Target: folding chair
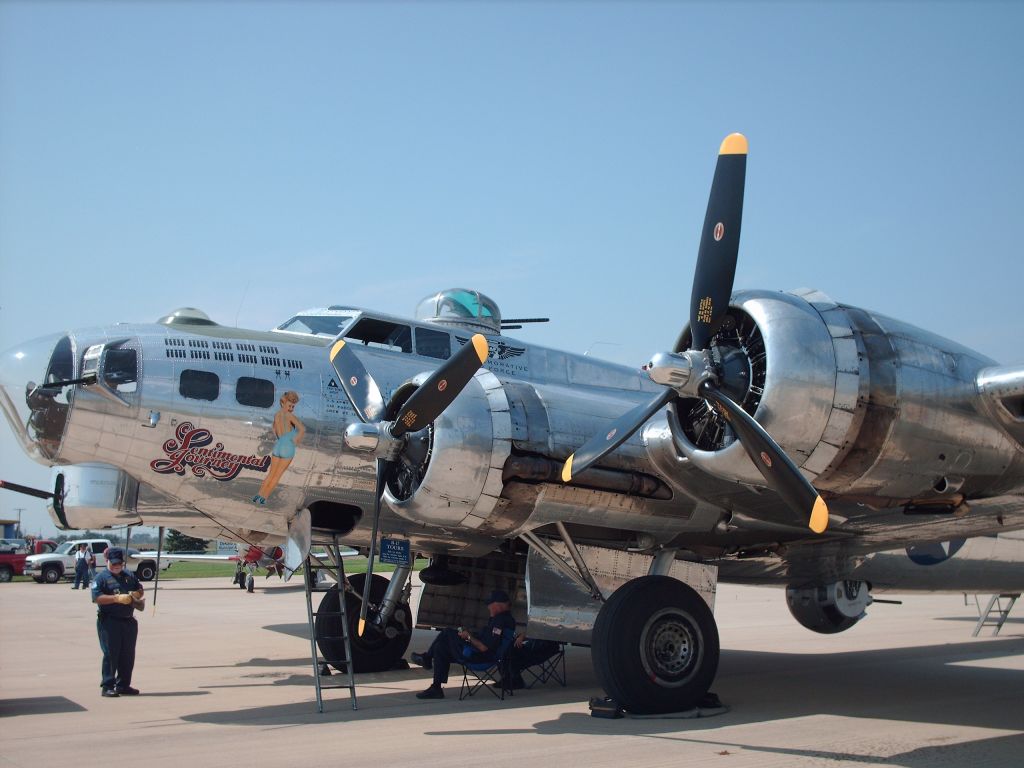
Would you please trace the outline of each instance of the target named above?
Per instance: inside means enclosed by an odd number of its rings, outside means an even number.
[[[565,656],[565,643],[558,643],[558,651],[535,664],[523,668],[520,674],[527,673],[532,679],[526,683],[526,688],[531,688],[538,684],[544,684],[553,679],[562,686],[566,687]]]
[[[510,678],[509,669],[510,651],[515,638],[515,632],[512,628],[503,631],[495,660],[474,662],[467,659],[459,662],[463,669],[463,678],[459,697],[460,701],[475,694],[482,687],[490,692],[497,698],[503,700],[506,693],[513,695],[509,683]],[[471,673],[474,679],[468,679]],[[488,686],[488,682],[495,685]]]

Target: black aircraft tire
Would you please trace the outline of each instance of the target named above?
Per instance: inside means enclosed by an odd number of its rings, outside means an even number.
[[[628,711],[637,714],[655,714],[688,710],[694,707],[707,692],[715,678],[719,656],[719,637],[713,615],[704,600],[688,585],[668,576],[645,576],[628,582],[615,591],[599,612],[592,634],[592,661],[598,681],[607,693]]]
[[[136,570],[136,577],[141,581],[151,581],[155,577],[156,569],[155,563],[148,561],[144,561]]]
[[[359,597],[347,592],[345,596],[351,646],[355,673],[377,672],[391,670],[403,656],[408,647],[412,635],[411,610],[407,603],[399,602],[383,633],[368,626],[362,638],[357,633],[360,604]],[[320,652],[324,659],[338,670],[344,672],[346,658],[342,633],[338,587],[334,586],[326,592],[320,604],[315,622],[315,634]],[[386,592],[388,580],[375,573],[369,598],[372,604],[378,604]],[[362,592],[366,574],[356,574],[348,578],[355,591]]]

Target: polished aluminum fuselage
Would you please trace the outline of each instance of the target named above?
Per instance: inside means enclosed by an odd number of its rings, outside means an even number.
[[[812,540],[804,530],[764,521],[782,502],[768,491],[738,442],[710,452],[689,446],[669,408],[655,415],[645,428],[569,486],[549,470],[627,410],[659,391],[641,371],[498,336],[489,337],[491,355],[484,367],[431,429],[423,476],[407,499],[385,492],[384,535],[406,537],[419,552],[479,555],[524,532],[557,522],[571,524],[588,544],[641,551],[669,545],[708,560],[739,554],[786,564],[779,579],[841,571],[863,554],[919,541],[988,534],[1023,527],[1024,454],[1011,429],[990,416],[993,407],[978,384],[995,363],[952,342],[882,316],[835,303],[821,294],[746,292],[735,295],[733,305],[753,318],[764,335],[767,363],[764,393],[755,414],[815,485],[829,496],[833,519],[828,538]],[[367,545],[375,479],[373,456],[346,446],[345,427],[359,421],[328,360],[328,338],[185,324],[117,326],[71,333],[78,375],[86,348],[114,342],[138,353],[138,381],[111,397],[82,386],[70,389],[67,422],[52,464],[106,464],[121,472],[115,505],[67,509],[67,526],[91,527],[130,522],[162,524],[257,545],[281,541],[297,509],[328,509],[314,519],[314,534],[342,533],[347,544]],[[356,344],[357,353],[387,399],[438,366],[438,358]],[[262,503],[254,502],[268,473],[275,444],[274,419],[285,391],[299,396],[294,413],[306,430],[273,493]],[[239,401],[242,379],[270,382],[274,398],[257,406]],[[219,381],[215,397],[189,395],[181,374],[198,371]],[[937,515],[910,516],[905,511],[915,504],[935,504]],[[470,334],[446,328],[454,351]]]

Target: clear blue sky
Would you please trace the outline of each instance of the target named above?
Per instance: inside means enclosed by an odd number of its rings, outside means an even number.
[[[452,286],[475,287],[496,299],[507,316],[551,316],[551,325],[518,332],[523,339],[636,364],[673,341],[686,319],[696,247],[719,142],[733,130],[749,136],[750,156],[737,287],[818,288],[841,300],[899,317],[966,344],[1005,363],[1024,362],[1021,306],[1021,146],[1024,3],[696,3],[0,2],[0,350],[30,337],[90,324],[152,320],[184,304],[202,308],[222,324],[269,328],[301,308],[342,301],[407,315],[425,294]],[[0,441],[0,478],[45,486],[50,474],[23,457],[4,424]],[[0,517],[24,506],[30,526],[51,530],[37,501],[0,491]]]

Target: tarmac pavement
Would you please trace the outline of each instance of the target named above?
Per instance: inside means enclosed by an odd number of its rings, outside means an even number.
[[[903,605],[873,605],[867,618],[846,633],[823,637],[802,628],[789,615],[782,590],[720,585],[716,608],[723,649],[715,691],[731,711],[701,719],[596,719],[589,716],[587,699],[600,695],[586,647],[568,649],[568,687],[548,683],[501,702],[484,692],[460,703],[454,673],[444,701],[420,701],[413,694],[429,685],[429,672],[418,668],[357,677],[358,710],[353,711],[347,689],[325,690],[325,713],[317,713],[302,585],[260,580],[251,595],[222,579],[162,579],[155,613],[150,594],[140,630],[134,685],[142,690],[140,697],[100,698],[95,609],[85,593],[64,585],[0,584],[0,766],[143,764],[147,768],[201,760],[203,765],[309,766],[389,763],[420,766],[615,766],[827,766],[846,762],[866,766],[1024,766],[1024,618],[1011,617],[998,636],[971,637],[978,610],[960,595],[902,595]],[[433,633],[416,631],[409,651],[426,648]],[[124,758],[111,758],[111,749],[123,749]],[[344,682],[340,673],[325,680]]]

